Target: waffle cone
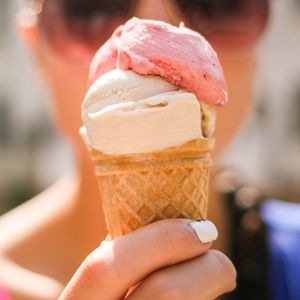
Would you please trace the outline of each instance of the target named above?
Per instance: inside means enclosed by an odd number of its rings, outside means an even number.
[[[96,168],[95,172],[97,177],[104,208],[105,217],[110,235],[114,238],[127,233],[155,221],[168,218],[182,218],[201,219],[206,218],[208,197],[209,172],[211,163],[210,153],[214,146],[214,139],[204,138],[187,143],[179,147],[169,148],[158,152],[127,155],[107,155],[91,148],[91,156],[96,162]]]

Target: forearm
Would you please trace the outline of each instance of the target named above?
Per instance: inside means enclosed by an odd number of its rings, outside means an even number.
[[[63,287],[60,283],[53,279],[31,271],[24,268],[16,264],[12,261],[6,258],[0,258],[0,277],[5,286],[9,291],[11,295],[13,300],[54,300],[58,298],[63,289]]]

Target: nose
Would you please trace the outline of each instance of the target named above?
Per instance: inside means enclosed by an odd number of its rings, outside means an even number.
[[[180,21],[180,18],[177,10],[175,6],[173,1],[169,0],[139,0],[134,11],[134,15],[140,18],[148,19],[161,20],[170,23],[174,25],[178,25]]]

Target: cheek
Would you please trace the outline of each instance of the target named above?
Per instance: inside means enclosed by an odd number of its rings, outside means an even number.
[[[81,103],[87,90],[87,85],[88,67],[81,68],[77,67],[71,67],[66,65],[64,66],[51,66],[50,82],[56,118],[59,126],[67,135],[73,139],[75,138],[79,138],[78,131],[81,125]]]
[[[216,148],[215,155],[222,151],[226,145],[230,142],[241,126],[251,109],[251,103],[253,96],[253,83],[255,67],[255,60],[253,55],[242,59],[221,59],[221,64],[222,64],[227,82],[229,94],[229,101],[224,107],[217,109],[216,140]]]

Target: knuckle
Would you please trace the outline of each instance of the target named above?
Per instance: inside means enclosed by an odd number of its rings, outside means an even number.
[[[236,286],[236,275],[237,277],[236,271],[231,261],[221,252],[217,250],[210,250],[211,256],[212,254],[215,259],[217,264],[218,264],[219,276],[221,277],[222,287],[222,288],[224,292],[228,292],[234,290]]]
[[[109,261],[102,252],[100,252],[98,248],[97,249],[90,253],[85,260],[83,264],[83,276],[88,285],[91,286],[91,285],[95,287],[105,286],[113,276]]]
[[[152,298],[154,299],[163,300],[182,300],[184,295],[182,294],[184,294],[178,283],[177,285],[174,279],[173,281],[171,276],[169,276],[163,272],[154,275],[151,279],[150,289],[153,296]]]

